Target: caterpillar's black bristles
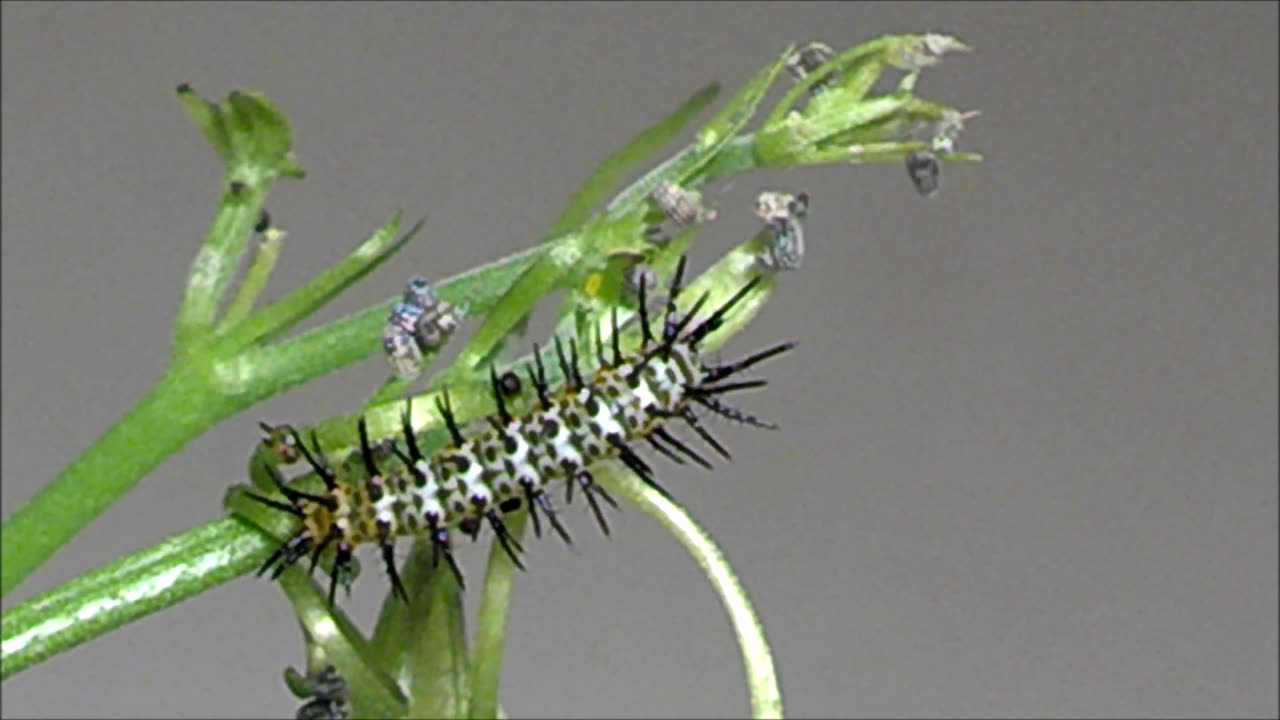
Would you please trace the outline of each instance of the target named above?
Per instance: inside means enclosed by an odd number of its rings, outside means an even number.
[[[509,531],[499,516],[495,511],[491,510],[485,514],[502,547],[514,565],[521,570],[527,570],[516,553],[523,554],[524,550],[516,539]]]
[[[549,406],[549,402],[546,399],[546,393],[548,385],[545,368],[542,358],[541,350],[537,342],[533,342],[534,353],[534,357],[537,373],[536,378],[534,381],[538,388],[540,398],[543,400],[544,406]]]
[[[304,535],[298,535],[285,542],[277,552],[282,555],[279,562],[272,571],[271,579],[275,580],[309,551],[311,547],[311,538]],[[266,564],[258,571],[260,575],[278,555],[273,554]]]
[[[368,435],[366,418],[363,415],[358,422],[358,431],[360,442],[360,452],[364,466],[370,479],[381,476],[381,471],[377,468],[368,439]]]
[[[424,459],[416,442],[416,438],[413,430],[411,417],[412,411],[412,398],[407,398],[401,414],[402,430],[411,462],[406,462],[406,465],[413,466],[416,462]]]
[[[627,467],[633,471],[643,482],[669,499],[674,500],[673,496],[660,485],[656,481],[653,476],[652,469],[622,441],[614,439],[610,441],[619,453],[619,457]]]
[[[670,330],[665,340],[665,344],[664,357],[667,356],[674,345],[679,339],[680,335],[688,324],[696,315],[709,298],[709,292],[704,292],[689,310]]]
[[[618,317],[618,310],[616,305],[611,307],[611,340],[613,357],[612,366],[615,367],[622,363],[622,355],[620,341],[620,335]]]
[[[279,565],[272,575],[272,579],[276,578],[290,565],[298,558],[289,559],[299,545],[309,544],[309,537],[301,535],[297,535],[280,544],[277,548],[257,570],[256,573],[259,577],[279,561]]]
[[[532,366],[526,364],[526,369],[530,378],[531,382],[535,387],[541,408],[544,410],[550,409],[550,400],[547,393],[547,388],[545,384],[539,381]]]
[[[689,343],[694,349],[706,335],[720,327],[726,314],[762,281],[763,276],[757,275],[748,282],[718,308],[705,320],[693,329],[686,338]]]
[[[552,336],[558,363],[566,383],[572,383],[571,375],[567,360],[564,352],[562,343],[558,334]]]
[[[409,473],[418,481],[425,482],[427,479],[426,475],[417,467],[417,463],[403,452],[393,442],[391,446],[392,451],[404,464]]]
[[[333,472],[324,456],[319,444],[315,431],[312,431],[311,436],[317,455],[313,455],[302,440],[296,430],[291,429],[291,436],[308,464],[321,479],[329,491],[336,489],[336,479]]]
[[[541,527],[540,522],[535,505],[535,494],[542,491],[536,490],[533,484],[522,482],[521,484],[530,518],[532,520],[535,537],[541,539]]]
[[[682,255],[679,259],[668,297],[666,313],[664,317],[663,340],[668,340],[671,335],[677,312],[676,301],[682,289],[683,278],[686,267],[687,256]]]
[[[407,604],[409,601],[408,594],[400,578],[396,564],[394,550],[394,542],[389,539],[384,539],[380,544],[382,558],[392,586],[393,593]]]
[[[609,367],[605,354],[604,343],[599,323],[593,323],[593,327],[596,346],[597,361],[598,363],[597,367],[601,369]]]
[[[642,334],[642,339],[641,350],[646,350],[654,340],[649,321],[647,305],[646,288],[646,283],[642,281],[639,285],[638,292],[638,309]]]
[[[511,424],[512,418],[507,409],[501,385],[495,368],[491,363],[490,371],[492,390],[499,416],[504,424]]]
[[[728,364],[710,367],[705,369],[701,384],[714,383],[780,354],[794,349],[796,343],[787,341],[760,351],[741,359]]]
[[[336,595],[336,591],[339,579],[343,572],[351,565],[353,557],[353,550],[351,545],[345,541],[338,544],[333,566],[330,576],[330,581],[328,593],[328,599],[331,608],[335,605]]]
[[[322,555],[334,538],[334,534],[330,531],[321,542],[317,544],[311,555],[311,561],[308,568],[308,575],[313,576],[319,561]]]
[[[465,443],[465,439],[458,426],[452,410],[451,402],[447,387],[442,390],[441,395],[436,397],[436,406],[446,424],[455,448],[461,448]]]
[[[604,515],[595,497],[595,493],[599,492],[610,504],[616,507],[616,503],[596,484],[590,472],[585,470],[580,470],[569,484],[575,481],[581,486],[583,494],[586,498],[591,509],[604,535],[609,536],[610,530]]]
[[[767,385],[767,380],[763,379],[754,379],[729,383],[723,385],[715,386],[702,385],[696,386],[686,386],[688,391],[692,394],[707,396],[724,394],[740,390],[759,388]]]
[[[650,445],[657,451],[678,465],[684,465],[685,461],[669,449],[660,443],[655,434],[651,434],[647,439]]]
[[[720,443],[701,425],[691,409],[686,409],[682,416],[688,425],[709,445],[724,458],[731,461],[732,457],[726,448]]]
[[[672,435],[663,427],[659,427],[654,430],[654,435],[674,447],[699,465],[709,470],[714,469],[712,465],[704,458],[677,438]]]
[[[300,518],[305,514],[298,508],[292,505],[274,500],[258,494],[252,491],[245,491],[248,496],[257,501],[270,507],[283,511]]]
[[[547,516],[548,522],[566,545],[572,546],[572,539],[559,521],[557,514],[558,512],[553,505],[548,495],[544,492],[539,492],[535,498],[539,506]],[[529,512],[533,513],[532,505]]]
[[[706,397],[699,395],[693,395],[692,399],[725,418],[758,428],[774,430],[779,429],[778,425],[769,421],[765,421],[732,407],[726,406],[713,397]]]
[[[570,358],[570,365],[573,382],[578,390],[586,386],[582,376],[580,373],[578,352],[576,339],[571,336],[569,340]]]
[[[337,501],[332,497],[316,495],[289,487],[277,469],[271,465],[264,465],[273,482],[285,497],[296,506],[303,500],[318,503],[332,510],[337,508]]]
[[[447,530],[439,527],[432,521],[431,539],[433,550],[433,567],[438,567],[439,557],[443,555],[453,574],[460,589],[465,589],[465,583],[461,572],[453,556]]]

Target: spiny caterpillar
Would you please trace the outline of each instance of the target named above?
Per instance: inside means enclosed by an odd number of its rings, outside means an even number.
[[[421,452],[410,421],[410,399],[401,414],[404,449],[395,442],[371,448],[364,417],[359,422],[359,456],[368,477],[354,480],[333,469],[313,437],[313,449],[308,449],[294,429],[285,427],[293,443],[283,446],[277,432],[276,444],[299,452],[325,485],[325,493],[315,494],[291,488],[272,467],[272,480],[289,503],[250,493],[259,502],[296,516],[300,526],[261,566],[258,575],[273,567],[272,579],[310,553],[312,573],[324,550],[336,546],[328,598],[332,605],[339,577],[350,567],[356,545],[377,543],[395,594],[408,599],[395,565],[394,540],[402,536],[426,536],[432,544],[434,565],[443,556],[460,586],[464,583],[451,550],[449,529],[455,525],[474,539],[486,521],[513,562],[522,569],[520,545],[503,524],[503,515],[527,505],[537,537],[542,537],[538,509],[566,544],[571,541],[546,490],[552,483],[563,480],[568,503],[577,484],[605,534],[609,531],[596,496],[617,507],[612,498],[594,481],[589,467],[606,460],[619,459],[648,485],[667,495],[654,479],[652,469],[630,446],[642,440],[677,464],[687,459],[710,469],[704,457],[668,431],[670,421],[683,421],[722,458],[731,454],[703,427],[693,409],[697,406],[734,421],[762,428],[777,427],[724,404],[719,398],[728,392],[765,386],[763,379],[722,382],[795,346],[787,341],[726,364],[707,364],[698,347],[763,279],[758,274],[709,315],[697,318],[710,296],[706,292],[683,314],[675,308],[686,263],[681,256],[667,301],[660,338],[655,338],[646,308],[644,283],[639,288],[640,347],[627,353],[622,350],[616,306],[612,313],[611,353],[607,353],[597,325],[596,341],[599,368],[587,379],[580,373],[577,341],[569,339],[567,356],[558,336],[554,338],[555,353],[567,385],[552,392],[538,346],[527,372],[539,403],[524,415],[511,415],[506,402],[515,378],[489,370],[496,412],[473,430],[462,431],[455,418],[447,389],[435,401],[448,430],[451,444],[428,457]]]

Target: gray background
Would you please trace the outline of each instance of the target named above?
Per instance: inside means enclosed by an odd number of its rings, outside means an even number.
[[[278,186],[268,207],[291,234],[268,296],[275,298],[343,255],[397,207],[432,218],[421,240],[322,314],[328,320],[394,293],[412,271],[440,278],[531,245],[598,161],[711,78],[732,92],[787,43],[819,38],[842,48],[885,32],[948,31],[977,47],[922,76],[922,94],[983,111],[961,143],[988,156],[983,166],[948,166],[939,198],[917,198],[899,165],[808,169],[753,175],[711,190],[722,219],[705,230],[693,258],[701,266],[753,230],[750,202],[761,187],[807,188],[813,196],[808,264],[728,349],[733,354],[794,337],[800,350],[768,367],[771,388],[741,401],[785,426],[777,435],[720,425],[736,462],[713,473],[661,464],[663,479],[726,548],[768,628],[792,715],[1277,715],[1276,5],[1182,5],[359,5],[3,5],[3,498],[6,517],[126,410],[162,371],[183,278],[216,201],[219,166],[170,93],[181,80],[212,96],[243,86],[264,91],[289,113],[309,179]],[[615,538],[605,541],[575,503],[576,556],[552,540],[534,545],[512,609],[502,700],[513,716],[739,715],[748,711],[736,645],[716,597],[682,549],[636,509],[615,515]],[[280,590],[246,577],[33,668],[3,684],[5,716],[290,716],[295,706],[279,679],[282,666],[301,662],[298,630]],[[304,422],[351,410],[387,375],[376,358],[260,406],[215,428],[161,467],[5,601],[7,605],[219,515],[224,487],[240,479],[261,418]],[[367,622],[385,589],[374,572],[348,605]],[[464,570],[480,578],[485,547],[466,548]]]

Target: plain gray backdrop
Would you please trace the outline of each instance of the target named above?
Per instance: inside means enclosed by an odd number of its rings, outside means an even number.
[[[740,402],[782,424],[777,434],[717,425],[736,458],[713,473],[656,460],[663,481],[720,541],[748,588],[772,642],[792,716],[1276,716],[1277,710],[1277,10],[1275,5],[745,4],[386,5],[4,4],[3,9],[3,512],[6,517],[132,405],[163,370],[185,274],[218,198],[219,163],[172,96],[179,81],[217,98],[238,87],[262,90],[290,116],[307,180],[279,184],[267,206],[290,234],[267,296],[274,299],[344,255],[397,208],[431,218],[420,240],[321,314],[328,320],[392,295],[413,272],[441,278],[532,245],[598,161],[713,78],[731,94],[787,44],[819,38],[840,48],[890,32],[948,31],[975,47],[921,76],[922,95],[982,111],[960,142],[987,162],[946,167],[939,197],[918,198],[899,164],[812,168],[756,174],[708,190],[721,219],[704,229],[692,258],[699,268],[755,230],[750,201],[763,187],[809,190],[808,262],[725,352],[736,355],[790,337],[800,349],[768,366],[769,388]],[[518,716],[734,716],[748,711],[739,653],[715,593],[677,543],[635,508],[614,514],[614,538],[602,538],[580,503],[568,514],[579,552],[535,541],[513,602],[501,699]],[[291,717],[296,706],[279,674],[303,659],[298,628],[278,586],[246,577],[61,655],[3,683],[4,716]],[[354,409],[388,374],[376,357],[261,405],[216,427],[159,468],[4,601],[7,606],[220,515],[224,488],[241,480],[261,420],[307,422]],[[367,624],[386,590],[379,572],[368,573],[347,606]],[[464,571],[479,579],[488,542],[463,550]]]

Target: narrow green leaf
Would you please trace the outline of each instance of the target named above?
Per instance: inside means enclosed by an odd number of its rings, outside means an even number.
[[[178,99],[191,122],[202,132],[209,141],[217,155],[227,164],[231,159],[231,140],[220,107],[197,94],[189,85],[184,83],[177,88]]]
[[[411,229],[397,240],[396,235],[400,225],[400,213],[397,213],[344,260],[325,270],[304,286],[293,291],[278,301],[258,311],[238,325],[228,328],[224,337],[231,346],[236,347],[278,336],[326,304],[344,290],[374,270],[410,241],[424,225],[425,219],[418,221]]]
[[[440,387],[444,384],[458,382],[462,377],[475,371],[484,359],[490,357],[494,349],[533,308],[537,301],[554,289],[574,265],[581,260],[583,253],[579,234],[563,238],[543,254],[522,273],[493,307],[459,354],[453,366],[432,382],[432,387]]]
[[[294,161],[291,154],[293,142],[292,131],[283,113],[261,93],[250,91],[232,91],[227,99],[229,127],[232,146],[238,154],[237,162],[248,167],[262,168],[273,177],[293,171]]]
[[[901,35],[885,35],[852,47],[836,55],[795,83],[786,93],[766,118],[761,127],[767,130],[785,121],[786,116],[797,104],[819,81],[832,76],[840,78],[842,71],[863,59],[873,55],[883,58],[889,50],[917,36]]]
[[[694,142],[622,191],[606,207],[611,217],[618,217],[633,211],[639,203],[645,201],[661,181],[668,180],[684,185],[729,142],[753,117],[760,103],[782,70],[793,49],[789,47],[775,62],[763,69],[698,132]]]
[[[246,386],[239,393],[245,407],[259,399],[273,395],[381,352],[380,334],[392,305],[402,299],[397,295],[360,311],[274,344],[247,349],[235,358],[220,365],[217,371],[219,377],[235,379]],[[537,246],[527,250],[452,277],[436,285],[439,298],[453,305],[458,319],[489,312],[515,280],[551,246]]]
[[[218,309],[231,283],[246,248],[251,231],[259,219],[266,190],[258,185],[227,183],[219,206],[193,261],[182,301],[176,315],[173,357],[178,358],[192,351],[197,343],[207,337]]]
[[[220,325],[220,330],[233,326],[246,317],[264,288],[271,273],[274,269],[282,247],[284,232],[275,228],[268,228],[254,248],[254,253],[239,290],[223,315]]]
[[[547,241],[570,232],[586,221],[593,209],[609,195],[634,164],[647,157],[672,138],[698,113],[718,95],[720,87],[717,83],[712,83],[697,91],[687,99],[671,114],[645,130],[604,161],[575,194],[546,236]]]

